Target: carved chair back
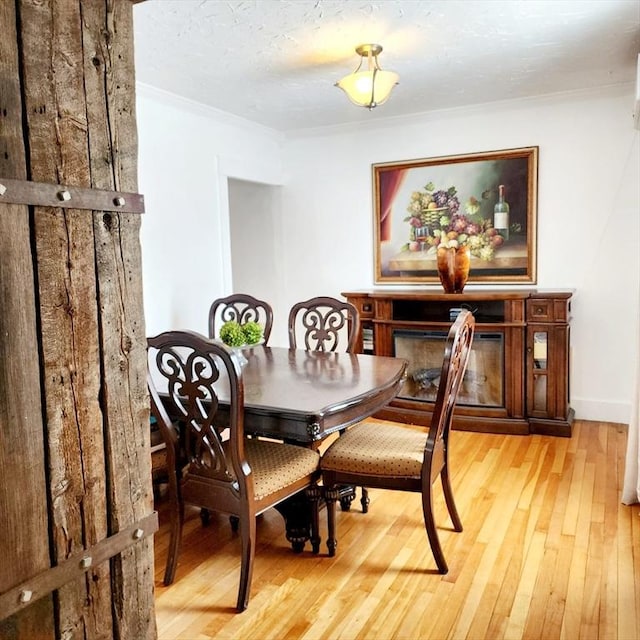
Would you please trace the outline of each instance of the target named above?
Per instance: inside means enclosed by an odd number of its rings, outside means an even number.
[[[149,385],[152,412],[159,424],[167,449],[171,530],[164,580],[165,585],[171,584],[175,575],[184,519],[184,504],[189,503],[208,511],[224,512],[237,519],[241,542],[241,569],[236,609],[242,612],[248,605],[256,542],[256,516],[263,511],[316,484],[319,474],[319,453],[311,449],[244,436],[244,386],[241,366],[237,356],[223,344],[191,331],[170,331],[148,339]],[[311,539],[317,540],[317,501],[311,526]],[[302,550],[306,537],[291,541]]]
[[[217,501],[216,493],[223,492],[226,501],[236,501],[235,513],[241,502],[251,499],[252,489],[247,477],[244,456],[244,392],[241,369],[236,359],[224,345],[189,331],[170,331],[148,339],[150,358],[149,388],[151,397],[151,407],[168,448],[168,457],[175,464],[186,466],[180,492],[186,501],[206,502]],[[222,382],[230,394],[223,413],[220,410],[219,397],[214,385]],[[160,385],[163,395],[159,393],[156,383]],[[175,473],[182,475],[182,469],[178,468]]]
[[[211,305],[209,313],[209,338],[218,339],[217,331],[226,321],[236,321],[242,324],[249,321],[255,321],[263,326],[263,340],[265,345],[267,344],[272,330],[273,320],[273,311],[269,303],[247,294],[234,294],[216,299]]]
[[[472,312],[464,310],[456,318],[448,333],[436,400],[428,433],[391,423],[372,423],[362,422],[352,427],[326,450],[322,459],[323,481],[327,506],[329,534],[327,542],[330,555],[334,555],[337,543],[336,534],[335,504],[339,497],[338,486],[346,484],[357,484],[364,487],[421,492],[425,526],[439,571],[446,574],[448,567],[437,535],[432,502],[432,486],[437,477],[441,478],[446,503],[455,531],[462,531],[462,524],[455,505],[448,472],[448,440],[456,399],[462,383],[472,344],[475,322]],[[423,454],[420,462],[416,453],[422,450]]]
[[[312,351],[335,351],[340,348],[350,353],[354,352],[360,329],[359,314],[355,306],[350,303],[333,298],[324,296],[312,298],[295,304],[290,310],[288,323],[289,343],[291,349],[301,348]]]

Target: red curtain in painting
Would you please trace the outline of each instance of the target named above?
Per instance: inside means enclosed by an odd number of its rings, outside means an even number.
[[[392,205],[398,191],[405,177],[407,169],[396,169],[387,171],[381,170],[379,174],[380,204],[380,233],[379,240],[382,242],[390,240],[391,234]]]

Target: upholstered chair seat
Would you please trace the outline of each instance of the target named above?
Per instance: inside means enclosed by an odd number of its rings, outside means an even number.
[[[253,481],[254,499],[259,502],[295,483],[317,472],[320,458],[318,451],[299,446],[254,439],[245,439],[244,449],[246,458],[252,471]]]
[[[322,469],[326,471],[337,470],[355,475],[362,474],[365,478],[372,474],[383,477],[394,478],[411,478],[419,481],[421,477],[427,434],[427,429],[418,430],[396,424],[370,423],[365,426],[348,430],[329,448],[322,460]]]

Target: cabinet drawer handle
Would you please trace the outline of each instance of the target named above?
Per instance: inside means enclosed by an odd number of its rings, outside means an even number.
[[[545,313],[545,309],[542,307],[536,307],[535,312],[536,314],[541,315]]]

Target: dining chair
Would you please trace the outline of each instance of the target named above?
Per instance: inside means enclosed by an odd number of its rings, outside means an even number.
[[[168,586],[174,580],[179,552],[186,504],[232,515],[238,518],[241,543],[241,568],[237,604],[237,611],[243,611],[248,605],[256,542],[256,516],[315,485],[319,477],[319,453],[311,449],[283,443],[244,437],[244,388],[241,367],[235,354],[223,344],[191,331],[170,331],[148,339],[149,366],[148,379],[152,414],[156,419],[166,445],[169,489],[170,541],[163,583]],[[317,517],[311,524],[311,539],[317,538]],[[224,403],[219,395],[219,388],[226,388]]]
[[[312,351],[335,351],[340,349],[353,354],[360,330],[359,313],[355,306],[348,302],[325,296],[320,296],[296,303],[292,306],[289,313],[288,324],[289,345],[291,349],[299,348]]]
[[[263,343],[267,344],[272,330],[273,320],[273,310],[269,303],[247,294],[233,294],[228,296],[216,299],[211,305],[209,313],[209,338],[218,339],[217,332],[224,322],[231,321],[236,321],[242,324],[249,321],[255,321],[263,326]]]
[[[424,522],[430,544],[439,572],[447,574],[448,568],[439,540],[433,512],[433,483],[440,476],[447,508],[455,531],[462,532],[462,524],[455,505],[449,474],[448,449],[449,434],[457,395],[463,380],[473,338],[475,321],[471,312],[464,310],[457,317],[450,328],[447,337],[439,384],[430,426],[427,431],[398,424],[370,422],[365,421],[350,428],[327,449],[320,461],[328,516],[328,555],[334,555],[337,544],[336,533],[335,502],[339,499],[338,488],[344,484],[421,493]]]
[[[302,348],[309,351],[335,351],[342,347],[347,353],[353,353],[359,336],[360,326],[359,312],[353,304],[328,296],[319,296],[294,304],[290,310],[288,320],[289,345],[291,349]],[[352,485],[344,485],[340,492],[340,502],[342,510],[348,511],[355,496],[355,491]],[[369,502],[367,489],[362,487],[361,505],[363,513],[367,513]]]
[[[262,343],[267,345],[272,330],[273,320],[273,311],[270,304],[251,295],[239,293],[216,299],[210,306],[208,323],[209,339],[219,339],[218,331],[223,324],[228,321],[235,321],[241,324],[251,321],[258,322],[263,328]],[[208,524],[210,515],[206,509],[202,509],[200,514],[203,524]],[[230,522],[233,530],[237,531],[239,524],[235,516],[230,516]]]

